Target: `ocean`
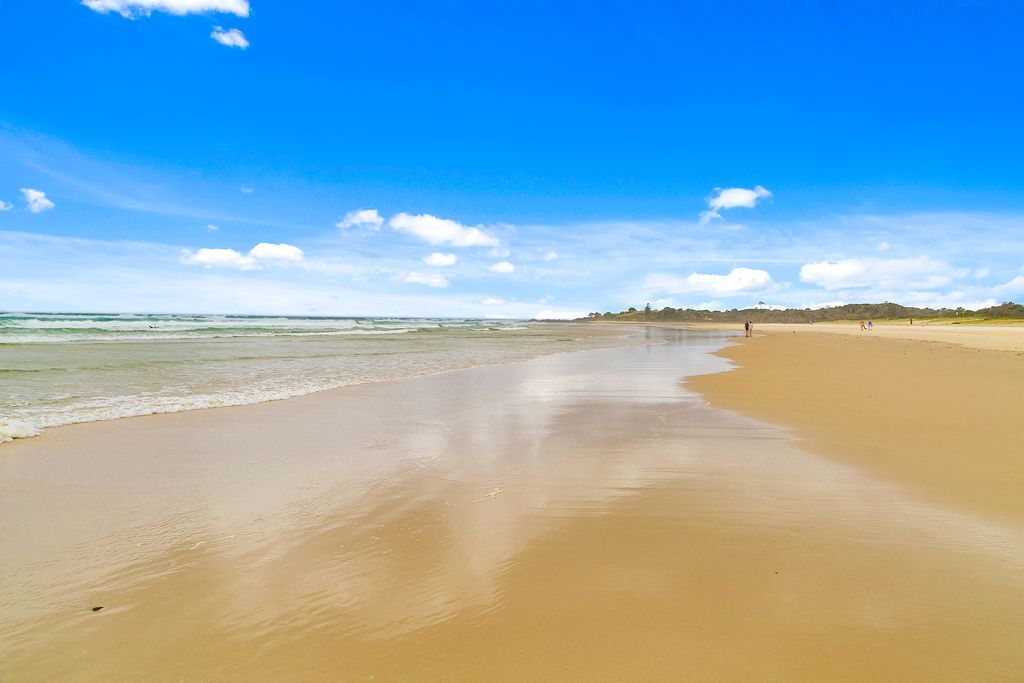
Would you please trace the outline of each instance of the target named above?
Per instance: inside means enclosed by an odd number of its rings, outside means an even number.
[[[0,317],[0,442],[37,435],[41,429],[74,423],[276,400],[349,385],[443,372],[460,368],[521,360],[564,351],[623,345],[627,331],[595,333],[590,329],[565,324],[499,320],[403,318],[291,317],[220,315],[70,314],[2,313]]]

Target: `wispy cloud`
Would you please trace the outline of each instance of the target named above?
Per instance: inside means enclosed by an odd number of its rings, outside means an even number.
[[[442,275],[438,273],[428,273],[412,272],[403,275],[403,281],[408,283],[424,285],[436,288],[447,288],[451,283]]]
[[[5,261],[0,270],[0,310],[203,312],[218,313],[355,315],[360,316],[454,316],[482,318],[493,314],[496,308],[480,303],[480,295],[457,291],[455,287],[411,287],[403,281],[402,260],[381,256],[362,258],[348,252],[318,252],[297,263],[263,261],[258,268],[243,270],[237,267],[201,267],[181,263],[182,246],[139,241],[106,241],[0,230],[0,253]],[[531,318],[537,305],[511,302],[500,310],[503,317]]]
[[[11,203],[6,201],[0,200],[0,211],[10,211],[15,206]]]
[[[174,175],[155,173],[143,168],[104,163],[84,156],[64,145],[39,136],[27,135],[11,135],[0,128],[0,153],[21,163],[26,169],[45,176],[59,186],[65,195],[73,195],[77,201],[110,208],[160,215],[184,217],[210,222],[227,222],[283,228],[308,230],[315,227],[285,220],[232,214],[216,209],[209,209],[184,203],[194,201],[191,194],[182,198],[173,195]]]

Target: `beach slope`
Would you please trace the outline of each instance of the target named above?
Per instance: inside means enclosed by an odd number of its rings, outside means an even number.
[[[1015,350],[1024,338],[1023,329],[878,328],[865,333],[852,326],[762,326],[757,326],[758,336],[719,352],[738,366],[737,371],[693,378],[690,384],[714,404],[791,428],[807,448],[861,468],[878,477],[894,481],[928,499],[1021,524],[1024,517],[1024,354]]]

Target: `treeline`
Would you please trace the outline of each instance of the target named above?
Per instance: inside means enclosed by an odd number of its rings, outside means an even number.
[[[1024,305],[1008,302],[995,306],[974,311],[962,308],[916,308],[888,302],[877,304],[854,304],[814,309],[783,309],[779,310],[761,307],[715,311],[666,307],[661,309],[651,309],[649,305],[643,309],[630,308],[620,312],[591,313],[580,320],[629,320],[707,322],[740,322],[747,321],[769,323],[806,323],[858,320],[933,319],[992,319],[1024,319]]]

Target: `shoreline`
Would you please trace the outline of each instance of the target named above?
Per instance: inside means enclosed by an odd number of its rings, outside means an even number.
[[[39,438],[53,430],[75,425],[99,422],[111,422],[155,415],[174,414],[277,402],[373,383],[401,381],[479,367],[488,367],[526,361],[536,358],[567,353],[625,347],[650,343],[639,338],[638,332],[643,327],[635,325],[636,333],[631,334],[628,329],[620,334],[591,334],[583,339],[592,342],[605,336],[608,343],[595,345],[588,348],[564,349],[539,349],[528,355],[487,362],[480,362],[437,369],[417,371],[390,377],[364,378],[350,382],[270,397],[204,405],[182,406],[130,414],[120,414],[107,417],[92,417],[52,423],[45,421],[42,426],[34,422],[17,419],[4,420],[0,415],[0,456],[14,443]],[[576,330],[561,322],[550,325],[568,333]],[[559,340],[558,341],[580,342],[582,338]],[[146,344],[159,343],[164,340],[146,340]],[[207,341],[206,339],[188,341]],[[294,338],[300,335],[289,335]]]

